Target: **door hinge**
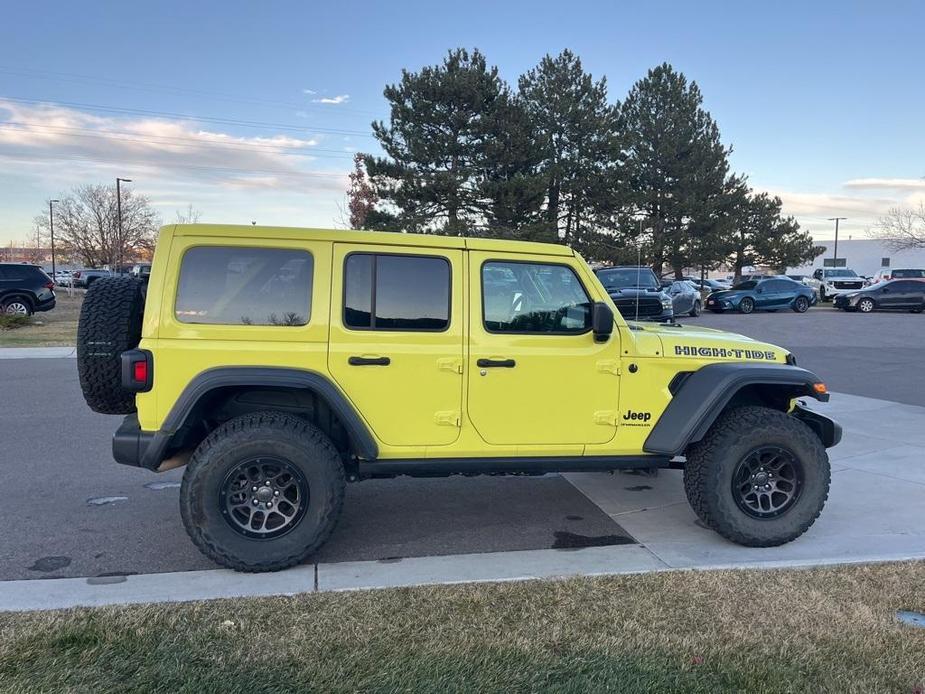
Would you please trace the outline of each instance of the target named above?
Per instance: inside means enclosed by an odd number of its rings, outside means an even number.
[[[437,365],[439,370],[444,370],[459,374],[463,374],[463,363],[462,359],[454,358],[441,358],[437,360]]]
[[[599,360],[597,363],[597,370],[604,373],[609,373],[615,375],[619,375],[621,371],[620,364],[618,360]]]
[[[595,411],[593,415],[593,420],[595,424],[610,426],[617,426],[617,417],[615,411],[604,410],[606,411]]]
[[[434,417],[436,424],[449,426],[460,427],[460,413],[457,411],[439,411],[435,413]]]

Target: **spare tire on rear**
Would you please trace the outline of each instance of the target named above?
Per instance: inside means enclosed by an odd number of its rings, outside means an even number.
[[[121,379],[121,353],[136,347],[140,341],[144,306],[143,284],[132,278],[99,278],[88,289],[81,308],[77,336],[77,362],[80,383],[84,398],[91,409],[101,414],[129,414],[135,412],[135,393],[123,389]]]

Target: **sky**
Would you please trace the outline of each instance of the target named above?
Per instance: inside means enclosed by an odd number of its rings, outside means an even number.
[[[619,101],[649,68],[666,61],[698,83],[731,155],[732,170],[747,175],[753,188],[781,196],[785,209],[819,240],[833,237],[832,216],[845,216],[840,233],[859,238],[891,207],[925,202],[924,2],[713,2],[581,2],[481,2],[240,2],[35,2],[5,3],[0,10],[0,245],[33,239],[33,218],[76,185],[131,178],[130,188],[148,197],[167,223],[192,204],[203,222],[328,227],[344,226],[345,190],[354,152],[378,152],[369,124],[389,116],[382,88],[401,79],[401,72],[439,63],[451,47],[478,47],[511,85],[545,55],[571,48],[595,78],[606,76],[611,101]]]

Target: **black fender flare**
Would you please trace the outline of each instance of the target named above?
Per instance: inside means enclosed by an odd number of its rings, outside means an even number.
[[[201,372],[189,382],[166,417],[160,429],[151,436],[140,457],[139,466],[154,469],[158,467],[173,435],[182,427],[198,402],[205,396],[216,389],[239,386],[252,386],[282,388],[299,388],[311,390],[327,402],[344,424],[352,447],[359,457],[368,460],[377,460],[379,452],[377,443],[367,426],[345,395],[327,376],[313,371],[280,367],[220,367]]]
[[[812,372],[789,364],[769,364],[734,362],[724,362],[705,366],[689,375],[682,383],[644,443],[643,450],[648,453],[675,456],[682,455],[688,445],[700,441],[723,410],[742,388],[754,385],[788,389],[792,397],[808,396],[824,402],[828,400],[828,393],[818,393],[813,386],[822,380]],[[826,446],[834,446],[840,437],[840,427],[822,415],[813,412],[813,427],[819,434],[833,432],[822,439]],[[829,421],[833,427],[821,427],[820,419]]]

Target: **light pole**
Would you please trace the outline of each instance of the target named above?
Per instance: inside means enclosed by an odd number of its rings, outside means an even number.
[[[50,237],[52,261],[52,278],[55,279],[56,271],[55,248],[53,221],[53,204],[60,201],[56,199],[52,199],[48,201],[49,209],[49,219]]]
[[[131,179],[120,178],[116,177],[117,195],[117,214],[118,218],[117,222],[118,240],[118,246],[117,255],[118,261],[116,269],[117,274],[119,272],[122,264],[123,235],[122,228],[121,199],[121,193],[120,182],[132,182]]]
[[[835,221],[835,240],[834,245],[833,266],[834,268],[838,257],[837,251],[838,241],[839,221],[848,219],[845,217],[836,217],[832,218],[828,218],[828,221]]]

